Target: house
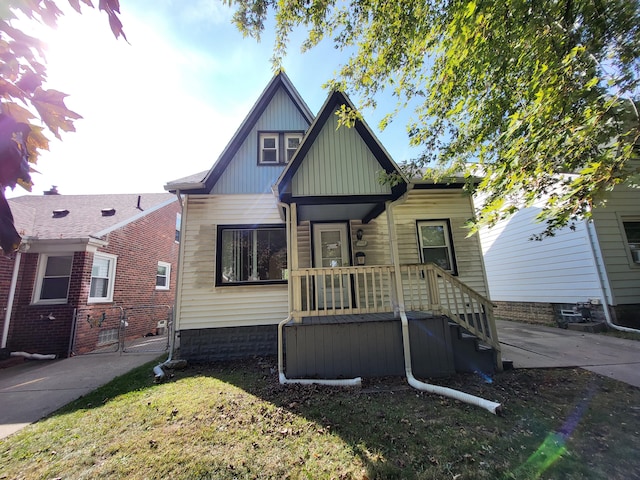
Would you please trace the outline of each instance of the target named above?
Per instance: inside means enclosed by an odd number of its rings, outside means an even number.
[[[483,228],[480,233],[485,265],[492,299],[497,306],[495,313],[500,318],[564,324],[584,320],[608,321],[616,325],[634,328],[640,328],[640,190],[621,183],[611,191],[604,206],[597,206],[592,209],[592,222],[578,221],[573,228],[567,227],[557,232],[555,236],[536,241],[529,239],[545,228],[534,220],[541,209],[541,204],[520,210],[509,219],[501,221],[492,228]]]
[[[353,106],[345,94],[334,90],[315,117],[283,71],[273,77],[210,171],[168,183],[164,188],[183,197],[180,262],[176,304],[176,327],[180,340],[180,356],[191,361],[225,360],[249,356],[278,354],[281,377],[331,379],[359,376],[403,375],[408,369],[422,377],[452,374],[456,371],[492,371],[502,367],[478,238],[467,236],[461,225],[473,214],[472,198],[462,193],[462,183],[441,184],[405,178],[364,120],[357,120],[352,128],[338,127],[336,110]],[[397,175],[400,180],[394,187],[379,182],[380,172]]]
[[[88,352],[117,343],[123,334],[128,338],[157,333],[158,322],[152,305],[162,312],[162,327],[167,328],[166,310],[172,307],[175,295],[175,275],[179,246],[176,235],[180,209],[178,198],[168,193],[92,195],[57,195],[55,191],[48,195],[16,197],[8,200],[15,219],[15,226],[23,238],[19,251],[10,256],[0,257],[0,320],[3,349],[61,356]],[[137,311],[124,320],[123,314],[135,307]]]

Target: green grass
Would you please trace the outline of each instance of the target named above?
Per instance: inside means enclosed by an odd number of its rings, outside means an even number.
[[[257,359],[249,362],[192,366],[177,372],[165,384],[155,385],[149,364],[74,402],[48,418],[0,441],[0,479],[82,479],[105,478],[149,479],[459,479],[628,479],[640,472],[640,390],[583,370],[562,369],[509,371],[496,375],[491,384],[474,375],[461,375],[436,382],[504,403],[505,415],[500,418],[478,408],[411,389],[398,378],[367,381],[361,390],[280,385],[273,371],[273,359]]]

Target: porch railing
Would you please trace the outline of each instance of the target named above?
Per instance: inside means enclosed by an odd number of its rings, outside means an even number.
[[[303,317],[397,312],[399,304],[396,289],[396,272],[393,265],[322,268],[305,268],[292,271],[290,275],[293,292],[293,318],[299,321]],[[400,266],[404,305],[405,311],[421,311],[443,314],[498,351],[499,346],[491,302],[454,276],[433,264],[411,264]]]
[[[299,319],[304,316],[318,316],[358,314],[392,312],[397,304],[394,285],[395,279],[393,266],[365,266],[359,267],[308,268],[291,271],[291,281],[293,281],[293,317]]]

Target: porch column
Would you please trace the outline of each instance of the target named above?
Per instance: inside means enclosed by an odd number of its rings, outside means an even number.
[[[389,241],[391,252],[392,262],[394,267],[395,287],[396,300],[398,305],[399,312],[404,312],[405,308],[403,291],[402,276],[400,268],[400,263],[394,216],[392,211],[393,201],[387,201],[385,207],[387,218]]]
[[[291,234],[291,255],[289,268],[290,270],[289,281],[291,285],[292,299],[292,305],[293,311],[298,312],[302,310],[301,287],[301,279],[298,277],[291,274],[293,272],[299,269],[298,235],[297,226],[297,203],[291,203],[290,206],[290,220],[289,218]],[[294,322],[301,322],[302,318],[294,317]]]

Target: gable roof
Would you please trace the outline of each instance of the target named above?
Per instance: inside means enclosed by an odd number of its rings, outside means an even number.
[[[309,129],[296,153],[281,174],[274,187],[279,199],[283,199],[290,187],[292,179],[303,163],[306,156],[329,119],[342,104],[355,111],[355,107],[347,96],[342,92],[336,90],[331,93],[325,102],[316,118]],[[402,181],[392,188],[393,199],[397,198],[406,191],[407,181],[404,175],[383,146],[363,119],[356,119],[354,128],[368,147],[383,170],[388,174],[395,173],[399,175]]]
[[[313,121],[314,115],[291,82],[288,76],[282,70],[276,73],[259,97],[247,116],[210,170],[198,180],[198,174],[165,184],[165,190],[173,192],[179,189],[183,193],[197,194],[210,192],[222,174],[229,165],[234,155],[281,87],[292,101],[302,116],[306,119],[309,124]]]
[[[24,196],[8,199],[13,214],[16,228],[23,237],[41,240],[74,239],[99,238],[114,230],[145,216],[177,200],[175,196],[169,193],[152,193],[146,194],[71,195],[56,195]]]

